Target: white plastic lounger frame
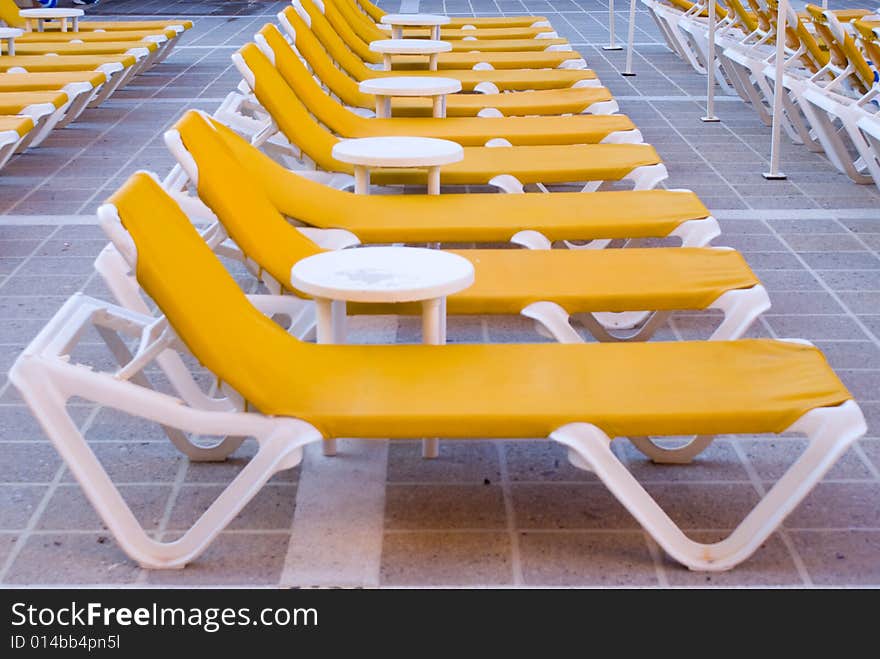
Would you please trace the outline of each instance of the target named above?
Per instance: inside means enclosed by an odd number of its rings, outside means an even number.
[[[10,372],[11,379],[84,490],[87,497],[126,553],[144,568],[180,568],[203,552],[220,531],[237,515],[276,472],[294,467],[301,461],[303,445],[323,439],[312,426],[291,418],[273,418],[237,411],[204,410],[183,404],[181,400],[135,383],[132,371],[123,379],[116,374],[95,372],[90,367],[70,363],[67,356],[83,331],[94,325],[118,336],[139,337],[157,321],[154,317],[142,315],[77,294],[68,301],[18,359]],[[65,405],[71,396],[80,396],[103,406],[153,421],[176,430],[203,436],[234,435],[255,438],[260,446],[258,452],[188,531],[174,542],[157,542],[146,533],[69,415]]]
[[[147,337],[158,320],[77,294],[66,303],[16,361],[9,376],[123,551],[144,568],[163,569],[180,568],[197,558],[275,473],[298,465],[304,445],[325,439],[313,426],[300,420],[234,411],[207,411],[188,406],[179,399],[137,384],[131,377],[146,365],[146,359],[125,371],[124,375],[93,371],[90,367],[72,363],[69,354],[81,335],[92,325],[130,337],[142,337],[139,354],[155,354]],[[145,532],[65,408],[68,400],[74,396],[188,433],[210,436],[228,434],[256,437],[258,452],[188,531],[173,542],[157,542]],[[810,445],[726,540],[709,545],[690,540],[610,450],[612,439],[590,423],[572,423],[555,430],[549,437],[567,447],[572,464],[593,471],[671,558],[696,571],[726,571],[749,557],[809,492],[853,442],[866,432],[865,420],[854,400],[839,406],[810,410],[786,430],[806,434]],[[172,340],[161,345],[163,351],[171,350]]]
[[[668,171],[663,163],[653,165],[637,166],[619,180],[631,182],[634,190],[651,190],[668,177]],[[524,192],[525,186],[515,176],[508,174],[500,174],[489,180],[488,184],[503,192],[512,193]],[[251,92],[255,94],[256,86],[255,76],[239,53],[235,53],[230,57]],[[251,137],[251,143],[257,146],[261,145],[280,130],[269,115],[260,134]],[[485,147],[505,148],[514,146],[504,138],[495,138],[487,141]],[[598,190],[605,180],[595,180],[584,182],[582,192],[588,192]],[[308,169],[315,169],[317,165],[302,153],[296,164]],[[548,192],[542,183],[536,183],[537,190]],[[227,113],[231,111],[231,107],[227,107]]]
[[[24,139],[16,130],[0,131],[0,169],[2,169],[15,152],[19,144]]]
[[[864,116],[858,122],[857,126],[867,142],[870,146],[873,162],[875,167],[880,168],[880,116],[876,115],[872,116]],[[874,183],[880,190],[880,176],[875,175]]]

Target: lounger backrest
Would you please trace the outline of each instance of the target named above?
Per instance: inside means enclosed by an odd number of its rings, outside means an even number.
[[[862,53],[853,37],[843,26],[833,12],[827,10],[824,14],[828,26],[835,40],[835,44],[839,47],[848,64],[854,68],[857,85],[863,92],[870,89],[874,81],[874,72]]]
[[[362,120],[331,98],[321,87],[274,24],[267,24],[257,32],[257,40],[262,39],[269,50],[275,67],[289,86],[311,112],[334,133],[344,135],[352,133],[354,127]]]
[[[19,8],[13,0],[0,0],[0,19],[9,26],[14,27],[23,28],[26,22],[20,15]]]
[[[842,68],[846,66],[846,58],[840,45],[828,25],[826,17],[821,7],[816,5],[808,4],[806,8],[816,32],[819,36],[828,50],[828,54],[831,62],[836,66]]]
[[[302,8],[309,17],[309,26],[311,30],[324,46],[336,62],[350,75],[357,80],[365,79],[372,77],[371,70],[365,65],[363,60],[355,54],[350,49],[342,40],[324,16],[310,0],[298,0]],[[285,13],[295,12],[294,7],[285,9]]]
[[[136,276],[141,287],[156,303],[179,337],[200,363],[233,388],[258,409],[271,414],[271,406],[263,392],[271,391],[271,382],[289,382],[292,370],[307,369],[300,361],[299,353],[308,349],[252,306],[236,282],[213,253],[177,204],[150,175],[141,172],[132,176],[108,201],[116,207],[123,225],[130,234],[137,248]]]
[[[198,195],[211,209],[223,225],[229,235],[247,257],[251,258],[282,285],[289,289],[290,269],[297,261],[322,251],[317,245],[290,226],[268,197],[255,174],[239,162],[219,137],[213,125],[196,112],[188,112],[176,125],[185,147],[193,158],[198,169]]]
[[[353,195],[305,178],[284,167],[223,124],[192,109],[175,126],[187,146],[199,137],[190,130],[190,114],[195,114],[214,128],[210,135],[199,133],[212,141],[219,141],[233,154],[234,160],[258,181],[275,208],[286,216],[311,226],[337,228],[344,226],[346,218],[352,211]],[[357,207],[362,214],[373,204],[375,197],[364,197],[356,198]]]
[[[359,7],[376,22],[378,23],[385,14],[386,13],[377,6],[368,0],[356,0]]]
[[[355,31],[369,39],[379,39],[390,38],[390,32],[384,32],[376,26],[376,23],[370,19],[356,8],[352,4],[349,0],[326,0],[325,5],[331,5]]]
[[[289,6],[285,11],[279,13],[279,20],[287,21],[295,34],[294,42],[297,49],[315,73],[327,86],[334,93],[347,105],[355,107],[372,107],[375,99],[371,96],[360,92],[357,83],[348,75],[337,67],[327,51],[299,15]]]
[[[256,45],[251,43],[241,48],[238,53],[254,77],[254,92],[262,106],[268,111],[288,139],[299,148],[321,168],[333,171],[352,172],[351,167],[332,158],[331,150],[339,140],[317,122],[284,80],[277,70]]]
[[[352,27],[346,20],[334,3],[330,2],[325,2],[324,7],[324,16],[336,32],[355,54],[359,56],[363,61],[373,63],[379,63],[383,60],[380,55],[371,51],[368,44]],[[305,0],[305,2],[310,2],[310,0]],[[391,38],[389,34],[386,38]]]

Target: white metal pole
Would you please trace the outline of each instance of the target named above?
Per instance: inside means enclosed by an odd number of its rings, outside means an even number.
[[[615,31],[615,23],[614,0],[609,0],[609,45],[603,46],[603,50],[620,50],[623,48],[616,44]]]
[[[714,100],[716,66],[715,55],[716,57],[715,46],[716,12],[716,0],[709,0],[708,17],[708,50],[707,73],[707,98],[706,115],[700,119],[704,122],[717,122],[721,120],[715,114],[715,98]]]
[[[771,133],[770,171],[763,173],[764,178],[772,180],[785,179],[786,175],[779,171],[782,110],[782,94],[786,93],[783,84],[786,31],[786,20],[789,0],[779,0],[777,16],[776,41],[775,81],[773,103],[773,113]]]
[[[633,60],[635,24],[636,12],[636,4],[637,0],[630,0],[629,22],[628,31],[628,44],[627,49],[625,69],[622,73],[623,76],[633,76],[637,75],[632,71]]]

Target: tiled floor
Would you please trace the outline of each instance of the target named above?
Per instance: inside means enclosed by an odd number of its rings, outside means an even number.
[[[547,442],[443,442],[440,460],[422,461],[417,442],[359,444],[343,442],[341,456],[330,461],[311,450],[301,468],[277,476],[198,561],[180,572],[141,571],[118,549],[5,377],[0,380],[0,439],[5,458],[0,466],[0,582],[9,584],[512,585],[535,586],[880,585],[880,196],[876,188],[851,184],[819,156],[785,143],[783,162],[787,182],[766,182],[768,131],[738,99],[718,98],[719,125],[700,122],[705,81],[664,49],[649,16],[638,8],[636,78],[618,76],[625,55],[597,47],[607,41],[607,6],[600,1],[421,0],[419,10],[454,13],[542,13],[576,45],[670,167],[669,187],[692,187],[720,219],[724,234],[717,242],[741,249],[772,295],[773,308],[756,326],[753,335],[808,338],[822,347],[869,417],[870,431],[754,557],[729,574],[690,573],[667,558],[595,478],[570,466],[562,449]],[[238,81],[228,57],[285,2],[193,2],[106,0],[90,14],[139,16],[179,14],[196,17],[197,24],[169,60],[31,152],[15,158],[0,175],[0,373],[4,371],[69,294],[79,291],[110,299],[91,263],[105,241],[93,218],[94,209],[132,172],[142,167],[164,175],[172,165],[160,134],[187,107],[212,110]],[[190,464],[176,453],[156,427],[75,400],[72,413],[140,520],[158,537],[172,539],[189,524],[253,453],[248,443],[226,464]],[[652,466],[624,440],[614,450],[693,538],[715,539],[734,526],[803,448],[803,440],[787,438],[721,439],[691,466]],[[537,340],[526,321],[451,320],[450,341]],[[354,340],[419,340],[415,322],[381,318],[355,324]],[[696,314],[678,314],[663,333],[670,338],[704,337],[711,320]],[[617,34],[626,34],[626,3],[618,2]],[[109,365],[98,344],[88,344],[82,350]]]

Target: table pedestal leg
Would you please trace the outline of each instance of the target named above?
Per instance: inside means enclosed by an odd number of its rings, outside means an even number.
[[[74,32],[78,32],[79,30],[78,25],[79,17],[73,17],[72,22],[72,28]]]
[[[392,71],[392,58],[390,54],[383,54],[383,63],[385,71]]]
[[[402,26],[392,26],[392,39],[403,39],[403,30]]]
[[[429,70],[434,71],[438,71],[438,54],[430,54],[429,57]]]
[[[439,24],[435,26],[432,26],[431,31],[431,39],[437,41],[435,40],[440,40],[440,36],[441,32]]]
[[[427,190],[428,194],[440,194],[440,167],[438,166],[428,167],[428,173]]]
[[[63,32],[67,32],[68,30],[68,20],[66,17],[62,17],[61,20],[61,31]]]
[[[38,19],[37,22],[37,31],[42,33],[44,30],[44,20],[42,19]],[[62,31],[64,31],[63,26],[63,22],[62,25]]]
[[[446,297],[427,300],[422,303],[423,309],[422,325],[423,343],[435,345],[446,344]],[[435,438],[423,438],[422,452],[423,458],[431,459],[439,457],[439,439]]]
[[[355,193],[367,195],[370,193],[370,177],[368,168],[360,165],[354,165],[355,189]],[[439,179],[439,172],[438,174],[438,181]]]
[[[15,39],[11,38],[8,41],[8,55],[11,56],[15,56],[15,45],[14,40]]]
[[[376,114],[377,118],[388,118],[392,116],[391,109],[391,96],[384,96],[376,95],[375,100]]]
[[[323,298],[315,298],[317,325],[317,342],[330,344],[337,343],[344,343],[346,339],[346,301],[335,301]],[[323,446],[323,452],[325,456],[335,456],[337,452],[336,438],[325,439]]]
[[[433,118],[445,118],[446,114],[446,99],[445,95],[438,95],[433,97],[432,114]]]

